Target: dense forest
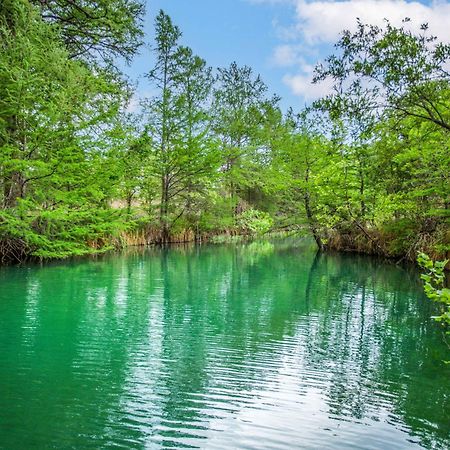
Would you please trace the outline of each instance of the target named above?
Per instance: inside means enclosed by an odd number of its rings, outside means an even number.
[[[270,93],[264,81],[249,67],[235,64],[215,70],[183,43],[181,31],[162,10],[155,18],[154,64],[145,75],[152,84],[154,97],[142,99],[138,113],[129,112],[134,89],[120,69],[143,46],[143,4],[137,0],[106,0],[79,2],[72,0],[2,0],[0,12],[0,261],[18,262],[31,258],[60,258],[91,253],[131,244],[156,243],[204,239],[219,234],[262,234],[273,231],[311,232],[319,248],[357,251],[414,260],[420,250],[441,258],[450,250],[449,214],[450,120],[450,44],[439,42],[425,24],[415,34],[407,21],[399,28],[386,21],[384,28],[358,22],[356,32],[343,31],[333,54],[315,69],[314,83],[333,82],[333,93],[300,111],[282,111],[279,97]]]

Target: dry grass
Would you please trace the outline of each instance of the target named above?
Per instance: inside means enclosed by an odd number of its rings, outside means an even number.
[[[438,260],[449,259],[450,255],[449,251],[444,250],[450,241],[450,231],[443,229],[438,229],[434,232],[420,232],[413,236],[407,240],[401,241],[394,234],[377,230],[371,230],[364,233],[358,230],[343,232],[333,231],[329,233],[327,241],[327,248],[338,251],[353,252],[395,258],[401,261],[407,261],[416,262],[417,256],[420,252],[426,253],[434,260]],[[447,268],[450,269],[450,263]]]

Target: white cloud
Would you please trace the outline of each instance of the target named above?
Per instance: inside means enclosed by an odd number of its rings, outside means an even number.
[[[126,108],[126,112],[131,113],[138,113],[142,112],[142,102],[153,97],[158,95],[159,92],[157,88],[147,87],[149,88],[144,88],[138,89],[134,92],[128,102]]]
[[[274,65],[281,67],[287,67],[295,65],[302,61],[300,54],[300,47],[293,45],[285,44],[276,47],[273,53],[272,61]]]
[[[303,97],[307,101],[313,100],[330,91],[331,87],[323,83],[316,85],[311,85],[312,75],[312,65],[316,64],[318,58],[311,60],[311,55],[322,50],[324,46],[335,43],[338,39],[341,32],[346,29],[351,31],[356,29],[358,18],[364,23],[382,26],[386,18],[395,26],[400,26],[406,17],[412,19],[407,25],[417,31],[422,23],[428,23],[430,34],[436,35],[441,41],[450,41],[450,1],[435,1],[425,4],[416,1],[396,0],[345,0],[341,1],[323,0],[249,0],[255,3],[278,3],[282,2],[293,7],[293,14],[292,23],[283,26],[278,22],[274,23],[279,38],[284,42],[275,48],[272,57],[272,63],[281,67],[298,67],[297,74],[288,73],[283,78],[284,83],[290,88],[293,94]],[[305,63],[306,56],[311,61],[310,66]],[[328,55],[322,54],[322,58]]]
[[[402,0],[356,0],[334,1],[317,1],[307,2],[303,0],[297,0],[296,5],[296,28],[299,34],[308,42],[312,44],[320,42],[326,42],[330,43],[336,41],[340,33],[345,29],[354,30],[356,26],[356,19],[360,18],[362,22],[377,25],[383,25],[384,19],[388,19],[393,25],[400,25],[405,17],[410,17],[412,25],[418,29],[421,23],[429,23],[431,32],[443,40],[450,40],[450,2],[436,2],[426,5],[415,1],[409,2]]]
[[[324,82],[317,84],[312,84],[313,73],[304,72],[297,75],[287,74],[283,77],[283,81],[290,89],[293,94],[302,97],[307,102],[313,101],[331,93],[332,92],[333,84],[331,80],[325,80]]]

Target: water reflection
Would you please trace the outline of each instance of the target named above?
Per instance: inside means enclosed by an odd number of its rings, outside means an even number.
[[[308,250],[302,243],[281,241],[227,246],[187,247],[133,252],[96,261],[38,267],[3,269],[0,273],[0,441],[5,448],[94,447],[159,448],[163,447],[244,448],[443,448],[450,444],[449,369],[441,364],[449,356],[436,325],[430,321],[431,305],[422,297],[416,272],[367,258],[345,255],[320,255]]]

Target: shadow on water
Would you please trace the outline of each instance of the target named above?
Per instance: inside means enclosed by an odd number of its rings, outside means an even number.
[[[436,325],[430,319],[433,307],[423,296],[416,271],[361,256],[317,254],[304,242],[292,239],[217,246],[188,246],[132,251],[87,262],[1,269],[0,276],[0,444],[5,448],[107,448],[117,446],[130,448],[193,447],[216,448],[353,448],[444,448],[450,444],[449,370],[441,361],[450,357]]]

